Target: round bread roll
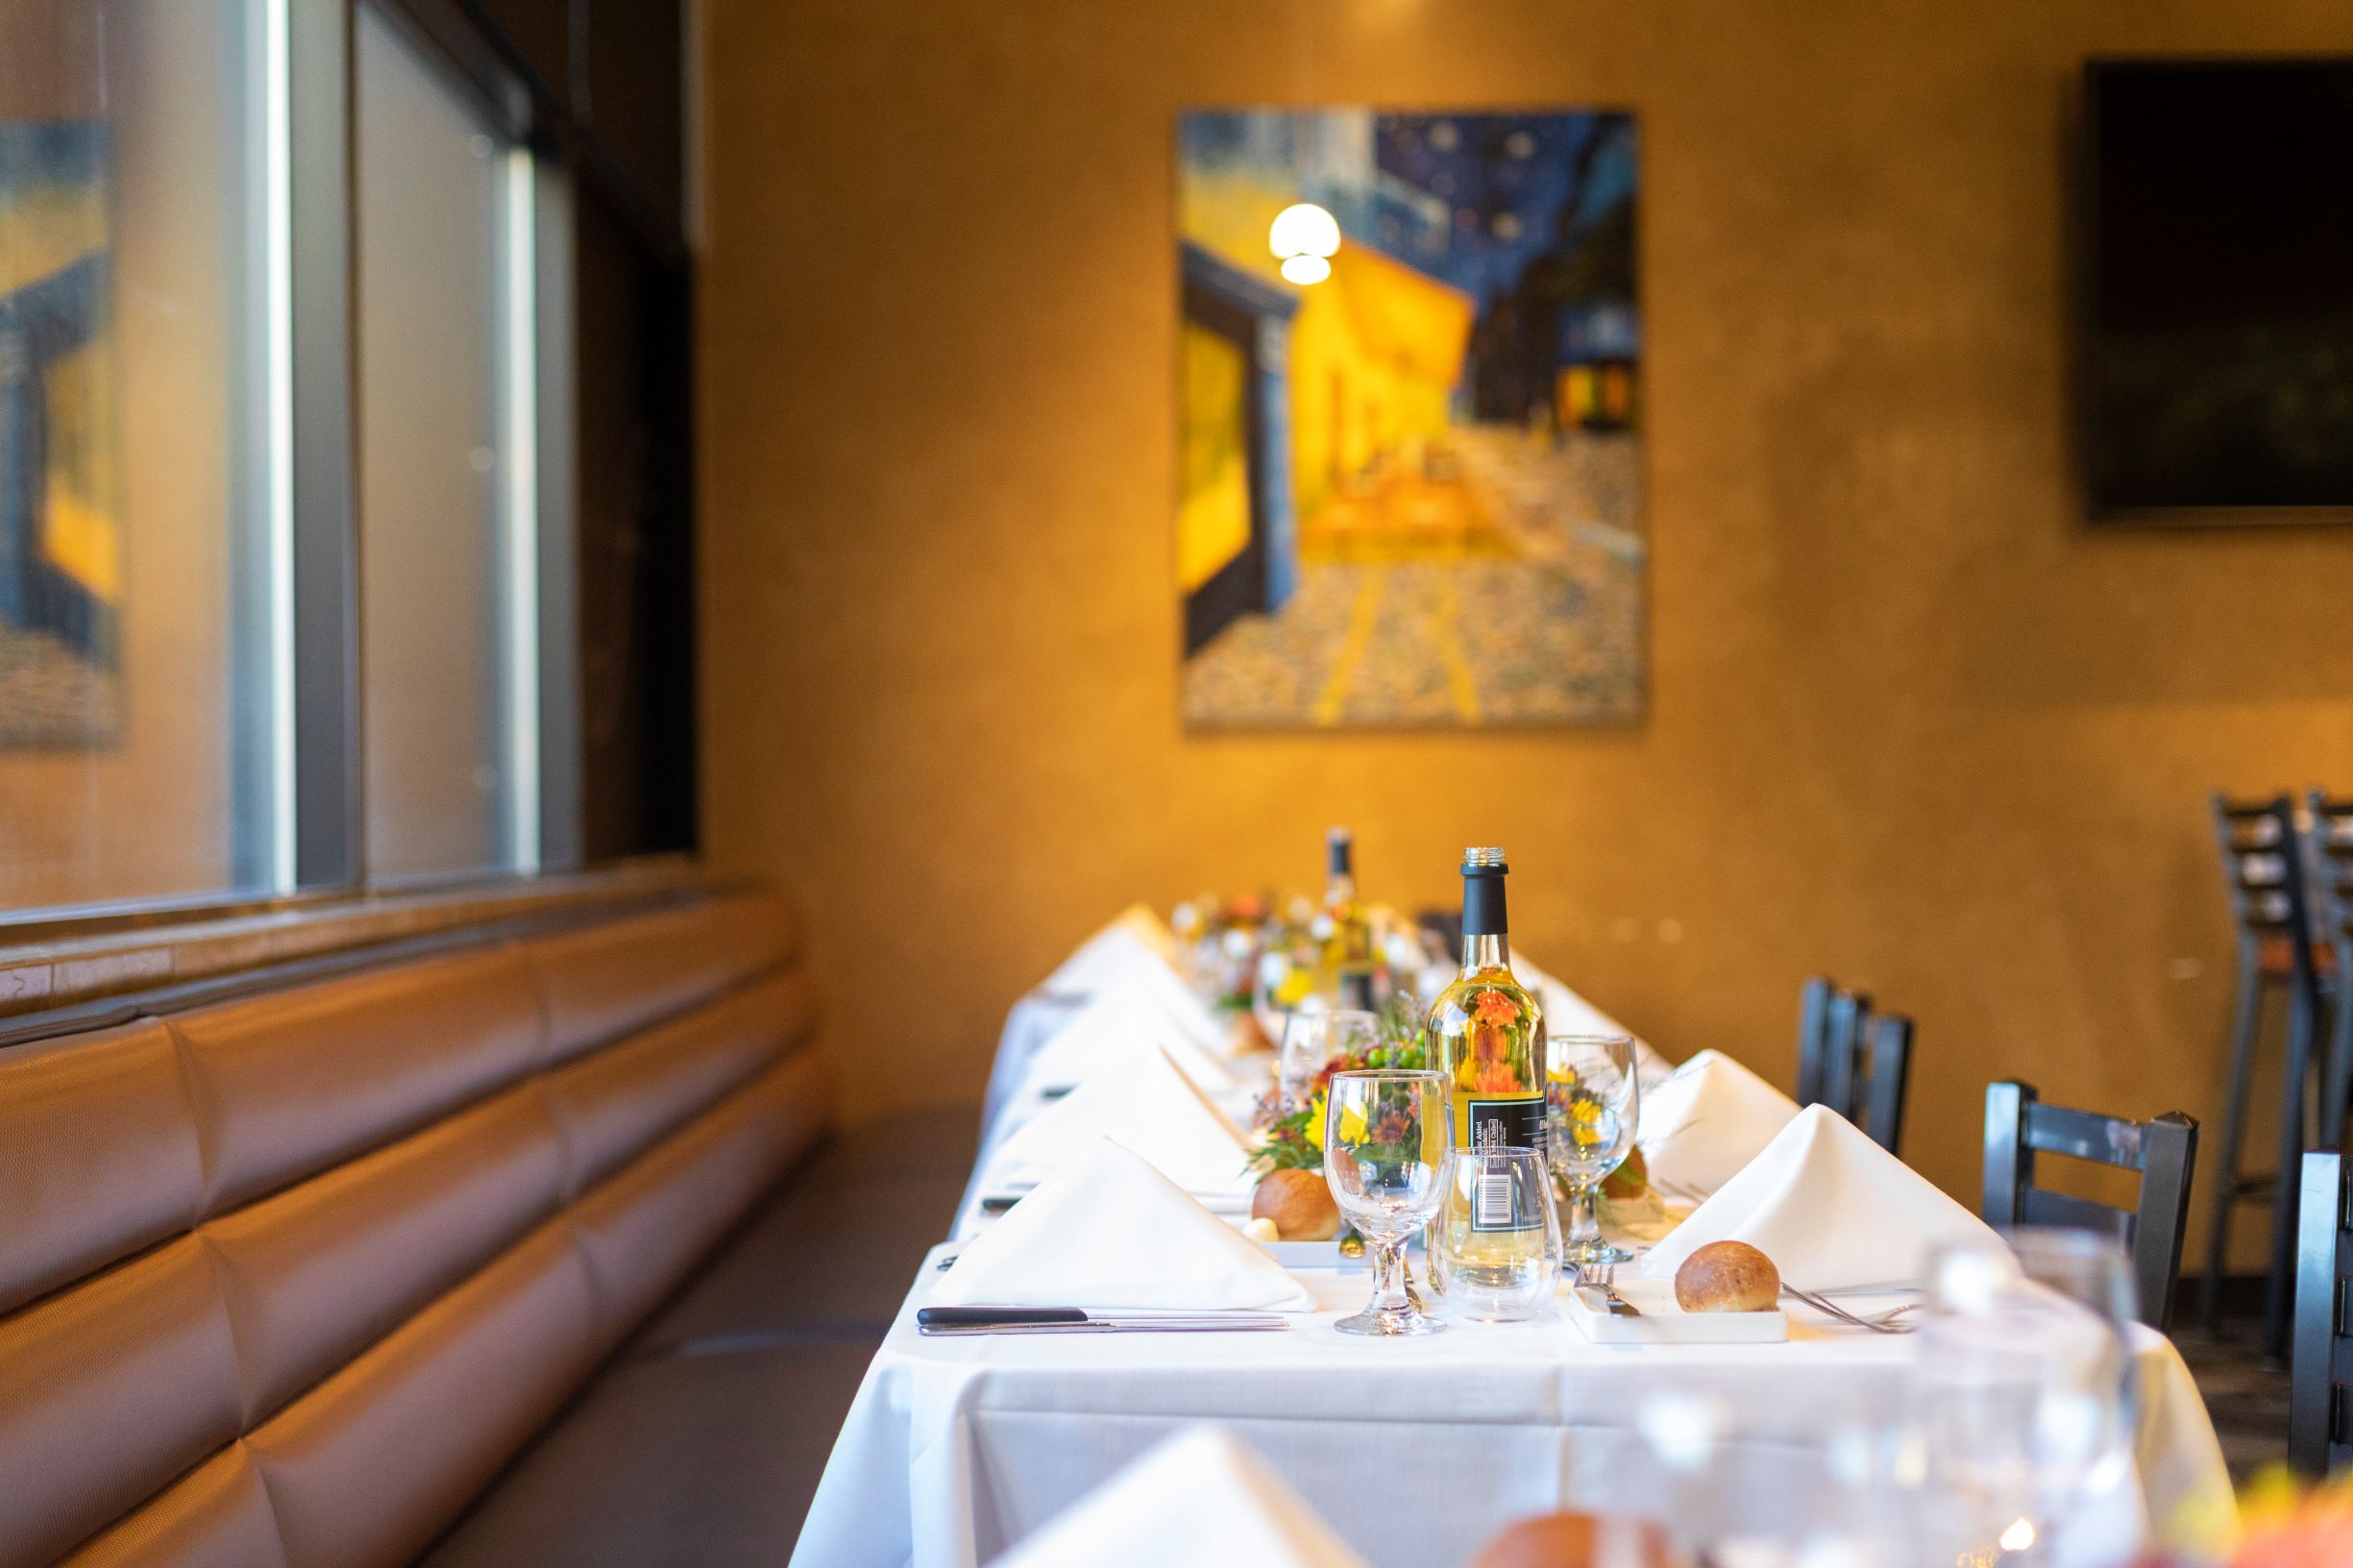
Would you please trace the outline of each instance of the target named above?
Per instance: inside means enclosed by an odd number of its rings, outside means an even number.
[[[1771,1259],[1759,1250],[1737,1240],[1723,1240],[1698,1247],[1679,1266],[1675,1277],[1676,1301],[1686,1312],[1762,1311],[1775,1310],[1780,1290],[1779,1273]]]
[[[1678,1561],[1660,1528],[1652,1522],[1632,1519],[1601,1519],[1576,1512],[1560,1512],[1525,1519],[1513,1524],[1489,1542],[1472,1562],[1472,1568],[1673,1568]]]
[[[1639,1146],[1630,1150],[1624,1162],[1604,1179],[1601,1188],[1604,1196],[1613,1200],[1624,1200],[1640,1197],[1649,1188],[1646,1161]]]
[[[1279,1169],[1268,1174],[1256,1188],[1251,1215],[1272,1221],[1285,1241],[1332,1239],[1340,1230],[1340,1216],[1322,1173],[1300,1169]]]

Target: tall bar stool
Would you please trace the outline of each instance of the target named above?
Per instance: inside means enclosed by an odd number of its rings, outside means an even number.
[[[2332,797],[2316,787],[2308,793],[2302,837],[2305,851],[2301,868],[2309,896],[2319,990],[2331,1002],[2331,1029],[2319,1068],[2318,1146],[2335,1148],[2339,1139],[2339,1122],[2353,1110],[2353,1000],[2348,997],[2348,979],[2353,976],[2353,798]]]
[[[2217,1161],[2202,1317],[2209,1329],[2218,1323],[2231,1216],[2238,1203],[2269,1199],[2273,1218],[2264,1313],[2266,1349],[2276,1358],[2286,1352],[2295,1237],[2297,1175],[2308,1143],[2307,1114],[2321,979],[2314,956],[2300,846],[2292,800],[2284,794],[2263,802],[2233,802],[2218,793],[2211,801],[2218,845],[2237,930],[2238,980],[2231,1037],[2226,1106]],[[2275,990],[2286,994],[2288,1017],[2277,1164],[2272,1173],[2248,1176],[2242,1169],[2244,1124],[2264,997]]]

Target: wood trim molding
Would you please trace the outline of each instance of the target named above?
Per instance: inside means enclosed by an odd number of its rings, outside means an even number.
[[[714,886],[699,869],[684,861],[665,861],[601,870],[426,890],[374,893],[225,913],[213,912],[91,930],[69,923],[28,929],[15,943],[0,943],[0,1020],[42,1014],[159,989],[227,978],[245,971],[534,917],[578,914],[686,894]]]

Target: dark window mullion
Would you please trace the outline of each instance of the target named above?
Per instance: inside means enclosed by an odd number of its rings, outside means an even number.
[[[354,164],[354,0],[286,0],[290,11],[293,387],[293,657],[297,885],[305,889],[357,886],[361,878],[362,814],[359,709],[355,376],[357,368]]]

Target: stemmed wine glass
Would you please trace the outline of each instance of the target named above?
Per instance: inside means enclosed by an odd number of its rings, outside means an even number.
[[[1365,1237],[1373,1253],[1373,1297],[1361,1312],[1334,1324],[1339,1332],[1385,1336],[1407,1336],[1438,1333],[1446,1325],[1423,1313],[1410,1298],[1404,1277],[1403,1253],[1407,1240],[1432,1219],[1443,1202],[1453,1155],[1449,1083],[1446,1074],[1429,1069],[1339,1072],[1331,1079],[1324,1135],[1325,1175],[1336,1206]]]
[[[1363,1054],[1379,1042],[1379,1018],[1372,1013],[1349,1010],[1320,1012],[1302,1009],[1291,1012],[1285,1025],[1279,1058],[1279,1080],[1284,1113],[1295,1111],[1309,1103],[1316,1077],[1334,1063]]]
[[[1925,1480],[1930,1529],[1947,1537],[1961,1556],[1998,1545],[2004,1562],[2088,1560],[2084,1544],[2062,1550],[2059,1538],[2077,1528],[2097,1531],[2099,1510],[2129,1491],[2138,1377],[2129,1338],[2135,1298],[2128,1261],[2116,1239],[2089,1231],[2028,1228],[1937,1248],[1927,1262],[1925,1320],[1920,1333],[1911,1405],[1928,1464]]]
[[[1622,1261],[1631,1256],[1601,1237],[1596,1196],[1600,1184],[1624,1162],[1634,1143],[1638,1119],[1639,1086],[1635,1045],[1629,1035],[1551,1035],[1547,1046],[1547,1139],[1553,1166],[1570,1199],[1562,1256],[1563,1263],[1580,1266]]]

